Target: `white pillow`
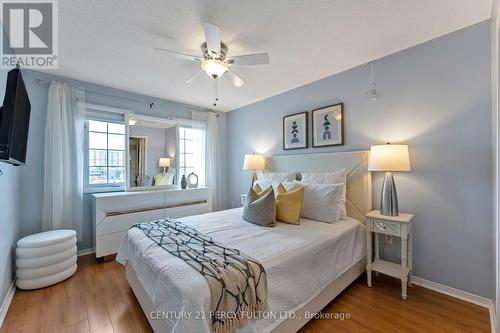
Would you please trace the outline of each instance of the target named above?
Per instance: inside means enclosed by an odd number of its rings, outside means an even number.
[[[346,173],[345,169],[334,172],[322,173],[306,173],[308,172],[301,173],[302,177],[301,176],[301,181],[305,183],[320,184],[331,184],[346,183]]]
[[[297,179],[296,177],[298,173],[294,172],[268,172],[258,171],[257,174],[257,179],[260,180],[271,180],[277,182],[291,182]]]
[[[303,183],[320,184],[337,184],[341,183],[344,184],[344,190],[343,197],[344,203],[346,200],[346,182],[347,182],[345,169],[341,169],[341,170],[333,172],[323,173],[301,173],[301,180]],[[344,219],[347,215],[347,210],[345,204],[344,204],[341,215]]]
[[[332,223],[338,222],[342,216],[342,211],[345,207],[344,184],[316,184],[297,182],[298,184],[302,185],[304,189],[303,204],[301,212],[301,217],[323,222]]]

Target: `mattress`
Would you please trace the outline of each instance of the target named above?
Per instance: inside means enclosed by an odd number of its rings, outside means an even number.
[[[268,303],[270,312],[238,329],[240,333],[261,332],[269,332],[287,317],[290,311],[298,310],[316,296],[325,288],[365,256],[366,236],[364,224],[352,218],[346,218],[335,224],[329,224],[301,218],[301,225],[294,225],[279,223],[273,228],[261,227],[242,220],[242,209],[238,208],[200,215],[185,217],[178,220],[197,229],[228,247],[236,248],[255,259],[259,260],[266,270],[268,281]],[[129,230],[121,245],[116,260],[132,267],[144,289],[154,305],[162,313],[155,313],[154,317],[165,321],[173,333],[182,332],[210,332],[210,291],[205,278],[181,259],[169,254],[144,235],[142,231],[134,228]]]

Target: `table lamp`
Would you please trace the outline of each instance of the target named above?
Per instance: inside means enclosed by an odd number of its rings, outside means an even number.
[[[256,170],[263,170],[265,167],[265,161],[264,156],[257,154],[245,154],[243,168],[245,170],[252,170],[252,180],[251,185],[253,188],[253,184],[257,177]]]
[[[163,171],[165,174],[167,166],[168,167],[170,167],[170,158],[166,157],[162,157],[164,158],[159,158],[159,167],[163,167]]]
[[[386,172],[382,188],[380,209],[381,215],[394,216],[398,216],[399,214],[397,193],[393,175],[393,172],[402,171],[411,171],[408,148],[408,145],[393,145],[388,143],[384,145],[375,145],[370,148],[370,154],[368,166],[368,171],[384,171]]]

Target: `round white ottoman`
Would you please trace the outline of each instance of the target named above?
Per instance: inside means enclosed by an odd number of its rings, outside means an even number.
[[[56,230],[40,233],[28,236],[21,239],[17,242],[16,257],[16,264],[17,286],[21,289],[29,290],[46,287],[62,281],[73,275],[77,269],[77,261],[76,232],[73,230]]]

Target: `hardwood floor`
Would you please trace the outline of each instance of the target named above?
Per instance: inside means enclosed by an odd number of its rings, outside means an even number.
[[[75,333],[86,332],[151,332],[149,325],[125,278],[123,266],[115,262],[98,263],[92,255],[79,257],[79,267],[77,273],[69,279],[54,286],[34,291],[25,291],[17,290],[4,323],[0,329],[0,333],[22,332],[29,333],[48,332],[52,333],[59,332]],[[490,332],[489,314],[487,309],[420,287],[408,288],[408,301],[402,301],[399,296],[400,288],[399,281],[382,276],[374,277],[374,287],[367,288],[363,275],[323,310],[324,314],[342,313],[349,314],[351,318],[342,320],[328,319],[318,319],[310,321],[301,331],[302,333],[343,332],[379,332],[383,333],[402,332]]]

